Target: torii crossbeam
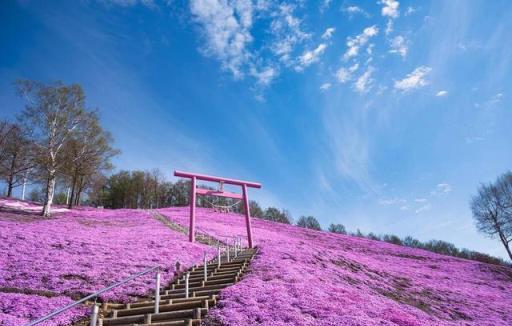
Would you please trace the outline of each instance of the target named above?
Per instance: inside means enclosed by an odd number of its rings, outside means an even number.
[[[246,223],[248,242],[249,249],[253,247],[249,204],[248,193],[248,187],[255,188],[261,188],[261,184],[258,183],[226,178],[180,171],[174,170],[174,176],[179,177],[187,178],[191,179],[191,188],[189,202],[190,200],[190,216],[189,239],[190,243],[195,241],[195,220],[196,196],[199,195],[218,196],[243,200],[246,219]],[[239,186],[242,188],[242,194],[233,193],[225,191],[221,188],[220,190],[213,190],[202,188],[197,188],[197,180],[200,180],[212,182],[218,182],[221,184],[227,184]]]

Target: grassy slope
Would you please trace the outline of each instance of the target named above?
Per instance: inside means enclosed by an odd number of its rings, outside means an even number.
[[[481,325],[512,325],[512,272],[510,268],[484,264],[366,239],[302,229],[297,227],[253,219],[253,235],[256,243],[261,249],[259,257],[254,261],[251,272],[242,282],[224,291],[220,306],[210,313],[210,319],[228,325]],[[244,220],[240,215],[216,213],[210,210],[198,209],[197,228],[211,234],[224,236],[245,234]],[[160,211],[176,222],[188,225],[188,210],[184,208],[171,208]]]

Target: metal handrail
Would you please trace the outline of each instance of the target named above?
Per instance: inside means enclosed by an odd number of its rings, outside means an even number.
[[[47,315],[36,320],[31,322],[24,326],[31,326],[36,325],[53,317],[80,304],[90,299],[97,298],[99,295],[110,290],[126,283],[134,279],[154,271],[159,269],[159,266],[154,266],[156,267],[149,268],[141,272],[131,276],[121,281],[111,285],[103,289],[85,297],[70,304],[66,306],[56,310]]]

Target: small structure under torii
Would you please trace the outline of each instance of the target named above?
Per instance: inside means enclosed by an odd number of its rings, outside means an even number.
[[[189,239],[190,243],[195,241],[195,225],[196,195],[214,196],[238,199],[243,201],[246,219],[246,223],[248,243],[249,248],[253,247],[249,204],[248,193],[248,187],[255,188],[261,188],[261,184],[258,183],[226,178],[199,174],[174,170],[174,176],[179,177],[187,178],[191,179],[191,188],[189,201],[190,203],[190,216]],[[220,186],[218,190],[214,190],[197,187],[197,180],[200,180],[212,182],[218,182]],[[224,184],[228,184],[242,187],[242,194],[235,193],[224,191],[223,186]]]

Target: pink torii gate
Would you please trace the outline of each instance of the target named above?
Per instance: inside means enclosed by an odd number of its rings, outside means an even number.
[[[249,249],[253,247],[249,203],[247,187],[256,188],[261,188],[261,184],[258,183],[226,178],[180,171],[174,170],[174,176],[179,177],[187,178],[191,179],[190,206],[190,218],[189,239],[190,243],[195,241],[195,227],[196,195],[202,195],[215,196],[238,199],[243,200],[246,219],[246,225]],[[219,190],[213,190],[202,188],[197,188],[197,180],[200,180],[214,182],[218,182],[221,186]],[[242,194],[228,192],[223,190],[222,185],[224,184],[228,184],[241,186],[242,190]]]

